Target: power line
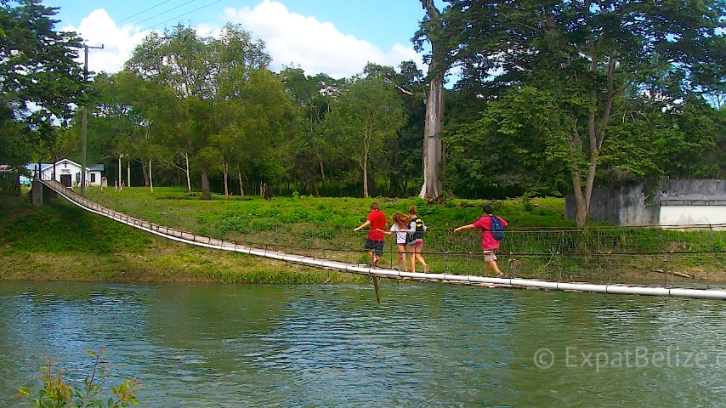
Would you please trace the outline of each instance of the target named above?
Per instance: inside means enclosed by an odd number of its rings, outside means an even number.
[[[167,10],[161,13],[159,13],[155,15],[140,21],[136,22],[135,25],[138,25],[149,20],[167,13],[171,11],[175,10],[193,2],[197,0],[190,0],[180,5]]]
[[[125,21],[142,14],[159,6],[163,4],[167,3],[172,0],[166,0],[159,3],[142,11],[125,18],[116,22],[117,24]]]
[[[223,0],[217,0],[213,2],[198,8],[186,13],[182,14],[170,19],[146,28],[144,30],[152,29],[153,28],[179,18],[195,12],[199,10],[203,9],[217,3],[221,2]]]

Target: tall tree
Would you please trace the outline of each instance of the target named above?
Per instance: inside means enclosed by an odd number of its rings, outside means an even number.
[[[439,176],[442,160],[442,149],[441,134],[443,129],[444,107],[444,81],[446,72],[450,65],[450,61],[447,57],[450,51],[444,41],[444,24],[441,14],[434,4],[434,0],[420,0],[426,14],[420,25],[420,29],[414,38],[414,43],[417,51],[421,52],[425,39],[430,43],[431,51],[425,60],[429,65],[427,74],[428,90],[426,100],[426,113],[423,152],[423,169],[424,181],[419,196],[425,199],[436,199],[442,194],[443,186]]]
[[[328,115],[327,124],[327,130],[335,135],[342,147],[357,165],[361,171],[364,197],[369,197],[369,170],[371,163],[379,159],[387,139],[393,138],[405,121],[401,100],[391,86],[384,83],[383,79],[379,77],[370,77],[363,79],[357,79],[344,90],[331,108],[332,112]]]
[[[309,183],[315,195],[320,196],[319,184],[326,181],[326,168],[334,159],[333,154],[335,150],[326,136],[321,125],[324,119],[329,112],[331,104],[340,87],[339,81],[324,74],[319,74],[312,76],[307,76],[301,68],[286,68],[281,73],[283,81],[301,112],[302,116],[301,130],[295,140],[294,159],[295,157],[294,172],[300,182]]]
[[[203,199],[211,199],[209,172],[215,166],[219,166],[222,155],[215,147],[211,135],[219,135],[225,123],[219,120],[219,106],[225,106],[220,101],[236,97],[249,71],[263,69],[269,64],[270,58],[264,51],[264,44],[260,41],[254,41],[250,34],[237,25],[227,24],[219,38],[199,36],[195,30],[180,24],[163,36],[155,33],[148,36],[135,51],[131,60],[127,62],[127,68],[143,77],[171,87],[182,102],[182,114],[192,122],[184,133],[186,151],[195,160],[200,173]]]
[[[225,192],[228,196],[228,183],[230,167],[237,170],[242,194],[244,177],[255,169],[264,169],[262,176],[275,179],[281,174],[281,167],[275,165],[283,162],[286,154],[288,136],[286,132],[294,122],[291,117],[292,105],[290,96],[285,93],[284,87],[279,77],[266,69],[246,71],[245,78],[231,79],[241,86],[232,94],[228,94],[223,98],[217,98],[215,108],[215,119],[218,131],[212,137],[213,145],[222,157],[222,171],[225,184]]]
[[[387,147],[389,164],[388,179],[389,194],[393,196],[400,196],[409,194],[409,184],[418,188],[418,183],[421,177],[423,142],[421,136],[424,132],[426,113],[426,106],[424,102],[426,98],[426,92],[425,77],[413,61],[404,61],[399,66],[397,70],[392,67],[368,63],[364,69],[364,74],[368,76],[379,76],[388,84],[395,88],[404,105],[406,122],[397,133],[395,138],[390,139]]]
[[[654,97],[675,101],[685,95],[703,92],[721,83],[726,73],[726,43],[723,36],[726,23],[725,3],[721,0],[660,2],[653,0],[629,2],[558,1],[546,0],[530,2],[475,1],[451,0],[446,12],[449,43],[456,44],[458,58],[463,62],[465,79],[489,88],[530,85],[551,93],[556,99],[561,120],[550,121],[551,133],[559,135],[559,158],[567,165],[576,203],[576,222],[585,226],[596,175],[603,150],[607,148],[613,118],[623,116],[621,100],[628,89],[637,89]]]
[[[57,14],[57,8],[43,6],[39,0],[22,0],[18,1],[0,0],[0,93],[0,126],[4,131],[0,133],[0,162],[7,164],[27,163],[31,159],[29,155],[42,149],[44,145],[53,144],[52,139],[57,132],[53,131],[51,125],[57,121],[65,121],[71,117],[73,106],[79,104],[85,84],[83,72],[76,59],[82,41],[75,33],[56,31],[55,24],[59,21],[52,18]]]

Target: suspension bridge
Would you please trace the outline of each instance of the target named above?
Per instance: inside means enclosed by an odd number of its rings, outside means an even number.
[[[71,203],[86,211],[106,217],[118,222],[170,240],[206,248],[252,255],[313,268],[363,275],[372,277],[376,286],[378,278],[415,281],[504,288],[520,288],[638,295],[646,295],[714,299],[726,299],[726,290],[640,286],[617,284],[596,284],[576,282],[560,282],[512,277],[498,278],[481,276],[444,273],[416,273],[376,267],[343,261],[289,253],[282,251],[242,244],[238,242],[208,237],[132,217],[110,209],[84,198],[55,180],[37,180],[42,184]]]

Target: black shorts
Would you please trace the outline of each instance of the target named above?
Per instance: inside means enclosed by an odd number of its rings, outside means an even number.
[[[367,238],[365,242],[364,250],[367,251],[374,251],[377,256],[381,257],[382,255],[384,245],[384,241],[374,241]]]

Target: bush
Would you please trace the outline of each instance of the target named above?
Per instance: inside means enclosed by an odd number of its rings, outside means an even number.
[[[105,407],[109,408],[128,407],[130,403],[138,406],[139,402],[136,396],[136,392],[140,384],[136,379],[123,381],[116,387],[112,387],[112,391],[115,397],[110,397],[106,401],[102,395],[102,388],[96,381],[104,380],[110,372],[109,363],[102,360],[104,347],[101,347],[98,353],[91,351],[87,352],[94,357],[94,363],[92,373],[85,378],[83,389],[68,384],[63,377],[64,371],[57,369],[55,364],[52,360],[48,360],[48,365],[41,368],[41,373],[38,378],[43,382],[43,388],[39,390],[36,398],[31,397],[31,391],[24,388],[19,390],[19,395],[36,408],[56,408]]]

